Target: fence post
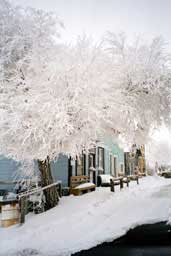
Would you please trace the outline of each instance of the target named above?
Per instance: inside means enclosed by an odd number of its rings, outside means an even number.
[[[123,178],[120,178],[120,189],[124,188],[123,187]]]
[[[23,197],[21,197],[19,202],[20,206],[20,224],[24,224],[25,222],[26,209],[27,205],[26,198],[24,195]]]
[[[58,184],[59,192],[58,190],[59,197],[62,197],[62,184],[60,183]]]
[[[127,176],[127,187],[129,187],[129,180]]]
[[[139,184],[139,178],[137,174],[137,184]]]
[[[111,192],[115,192],[114,183],[113,179],[110,179],[110,184]]]

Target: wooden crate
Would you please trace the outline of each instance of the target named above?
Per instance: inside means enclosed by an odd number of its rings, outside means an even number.
[[[10,204],[2,205],[2,209],[1,226],[4,227],[8,227],[15,224],[19,223],[19,204],[17,203],[12,203]]]

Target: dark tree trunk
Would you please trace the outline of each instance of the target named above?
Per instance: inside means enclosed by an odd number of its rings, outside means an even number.
[[[53,179],[51,172],[50,164],[49,159],[49,157],[46,158],[48,159],[41,161],[43,160],[38,160],[38,164],[39,170],[41,174],[41,186],[44,187],[53,183],[54,182]],[[45,190],[44,189],[44,194],[46,199],[45,210],[48,210],[52,208],[58,204],[59,198],[57,188],[58,187],[54,186],[49,188]]]

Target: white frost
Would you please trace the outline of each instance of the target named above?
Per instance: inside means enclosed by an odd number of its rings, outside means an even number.
[[[115,141],[119,131],[125,142],[140,144],[147,142],[150,129],[159,126],[164,120],[168,125],[171,118],[170,113],[170,77],[169,55],[165,49],[165,44],[161,38],[155,38],[149,43],[144,43],[140,40],[130,44],[126,39],[125,34],[117,35],[108,32],[105,39],[96,44],[88,37],[79,37],[75,45],[67,45],[59,40],[54,40],[61,29],[61,25],[55,14],[30,9],[22,9],[14,6],[7,1],[0,0],[0,50],[1,55],[0,62],[0,153],[20,160],[45,159],[48,155],[52,160],[60,153],[76,156],[84,150],[88,150],[100,139],[108,136]]]

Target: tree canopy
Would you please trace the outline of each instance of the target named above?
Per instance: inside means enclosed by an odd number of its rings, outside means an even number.
[[[0,126],[0,153],[19,159],[45,159],[47,155],[54,159],[59,153],[78,155],[83,149],[87,150],[95,144],[99,138],[103,139],[106,135],[115,138],[122,137],[127,143],[144,142],[148,137],[151,128],[158,126],[163,122],[170,124],[170,77],[169,55],[161,38],[156,38],[150,43],[142,43],[139,38],[131,44],[127,42],[124,34],[116,35],[111,32],[106,34],[105,38],[98,43],[93,43],[88,36],[80,36],[74,45],[66,45],[59,39],[63,26],[55,14],[29,8],[25,9],[14,6],[4,0],[0,0]]]

